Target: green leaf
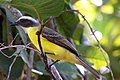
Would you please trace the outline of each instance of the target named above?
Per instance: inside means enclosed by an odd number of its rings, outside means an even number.
[[[38,62],[35,62],[36,68],[38,71],[42,72],[47,75],[49,75],[45,69],[45,68],[44,64],[40,61],[36,61]]]
[[[19,55],[22,59],[29,67],[30,68],[32,68],[32,64],[30,64],[29,59],[29,57],[27,56],[29,56],[26,50],[21,47],[17,47],[17,49],[14,53],[14,55],[18,55],[19,53]]]
[[[22,16],[22,13],[17,9],[7,4],[6,5],[2,5],[2,6],[5,10],[6,11],[7,19],[8,19],[10,23],[15,23],[16,20]]]
[[[58,69],[60,72],[61,73],[64,75],[67,74],[72,74],[70,75],[74,74],[78,75],[79,74],[77,70],[76,69],[75,65],[71,64],[67,62],[58,62],[60,63],[56,63],[55,65]],[[66,69],[66,67],[67,67],[67,68]]]
[[[72,37],[76,45],[78,45],[82,43],[83,35],[83,30],[84,32],[83,28],[84,30],[84,26],[80,24],[76,27],[76,28],[74,32],[73,37]]]
[[[16,26],[17,29],[21,38],[22,38],[23,43],[26,45],[29,43],[28,37],[24,30],[23,30],[21,26]]]
[[[62,73],[62,75],[65,79],[66,80],[74,80],[72,79],[77,77],[78,74],[79,76],[79,73],[76,68],[76,66],[67,62],[58,62],[60,63],[56,63],[55,65],[57,69],[60,73],[61,75]],[[49,75],[48,74],[45,69],[44,64],[40,61],[39,61],[35,63],[36,69],[40,71],[41,73],[42,71],[45,75]]]
[[[12,61],[13,60],[6,57],[0,52],[0,66],[6,74],[7,73],[8,69],[9,66]],[[13,52],[7,49],[2,52],[7,55],[8,55],[13,53]],[[9,53],[10,54],[8,54],[8,53]]]
[[[77,25],[79,22],[79,20],[78,15],[77,15],[73,12],[63,12],[60,16],[56,18],[57,24],[60,31],[62,31],[63,35],[65,35],[67,37],[72,37],[73,34],[75,29],[76,29]]]
[[[7,3],[5,2],[10,2],[10,0],[0,0],[0,4]]]
[[[82,57],[83,55],[89,62],[93,64],[94,68],[96,68],[98,70],[102,67],[108,66],[107,65],[107,64],[101,52],[98,47],[92,46],[87,46],[79,45],[81,46],[77,46],[77,50],[78,50],[81,55],[82,53]],[[108,62],[109,62],[109,58],[106,52],[103,50],[104,52],[104,54]]]
[[[50,16],[58,16],[64,8],[64,0],[12,0],[11,4],[17,8],[25,13],[29,14],[35,17],[40,18],[43,20],[49,17]]]
[[[8,44],[8,22],[6,16],[5,11],[1,6],[0,9],[0,13],[2,18],[3,16],[3,21],[0,22],[0,27],[2,31],[1,32],[2,39],[4,43],[4,44]]]
[[[61,63],[56,63],[55,65],[64,78],[66,80],[71,80],[76,79],[79,74],[79,72],[77,70],[76,66],[67,62],[59,62]]]
[[[23,49],[21,50],[19,55],[22,59],[29,67],[30,68],[32,68],[32,66],[29,61],[28,57],[28,53],[26,52],[27,51]]]
[[[65,3],[69,4],[70,2],[70,0],[64,0],[65,2]]]
[[[12,67],[10,78],[10,80],[14,80],[18,78],[21,74],[24,63],[23,62],[21,58],[20,60],[19,56]],[[5,73],[7,75],[9,67],[12,62],[14,58],[15,57],[9,58],[8,58],[1,54],[1,51],[0,54],[0,68],[1,66],[0,70],[1,68]],[[12,55],[14,52],[12,50],[6,49],[2,51],[7,55]],[[19,52],[19,51],[18,50],[18,52]]]
[[[19,57],[18,57],[12,68],[11,72],[11,76],[10,80],[13,80],[18,79],[21,75],[24,65],[24,64],[21,58]]]

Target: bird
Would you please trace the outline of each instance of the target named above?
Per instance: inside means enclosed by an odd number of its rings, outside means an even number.
[[[72,44],[64,37],[59,33],[55,31],[54,30],[49,28],[45,26],[42,30],[41,34],[39,35],[40,37],[41,44],[43,51],[43,52],[48,53],[50,54],[46,54],[48,57],[55,61],[60,60],[61,60],[75,64],[77,64],[81,65],[85,68],[92,73],[92,74],[96,79],[103,80],[102,78],[103,78],[102,74],[94,69],[94,68],[90,66],[86,60],[81,56],[73,45],[74,44]],[[21,17],[15,21],[15,24],[18,25],[22,26],[22,29],[23,27],[26,33],[27,33],[29,38],[34,46],[39,50],[38,38],[36,34],[39,30],[40,25],[39,21],[29,16],[23,16]]]

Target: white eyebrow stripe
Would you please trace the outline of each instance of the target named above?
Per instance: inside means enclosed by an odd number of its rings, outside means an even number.
[[[22,19],[27,19],[32,21],[36,23],[38,23],[40,22],[35,19],[31,17],[27,16],[23,16],[21,17],[17,20],[15,21],[17,22]]]

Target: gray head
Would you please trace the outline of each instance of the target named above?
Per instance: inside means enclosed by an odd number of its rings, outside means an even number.
[[[28,27],[34,27],[39,26],[39,21],[38,21],[33,18],[29,16],[23,16],[19,18],[15,23],[16,24],[27,28]]]

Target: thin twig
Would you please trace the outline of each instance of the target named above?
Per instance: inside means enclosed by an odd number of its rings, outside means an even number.
[[[18,34],[18,32],[16,35],[9,45],[12,45],[16,38],[17,38]]]
[[[50,28],[57,32],[56,27],[55,21],[53,17],[50,17],[50,20],[48,24],[49,24]]]
[[[87,24],[89,28],[96,40],[98,44],[98,46],[107,64],[109,69],[110,69],[110,73],[111,73],[112,80],[115,80],[114,77],[113,73],[108,61],[102,48],[99,41],[96,36],[91,26],[83,14],[77,10],[68,10],[66,11],[71,11],[69,12],[74,11],[81,15],[84,20]]]
[[[30,46],[32,44],[30,43],[27,44],[27,45],[24,46]]]
[[[34,58],[34,53],[35,55],[34,50],[30,50],[30,54],[29,59],[30,64],[32,65],[31,68],[33,68]]]
[[[4,43],[0,43],[0,47],[3,47],[4,45]]]
[[[50,67],[49,68],[50,63],[51,65],[52,63],[51,59],[48,58],[43,51],[41,43],[40,36],[42,32],[42,30],[47,23],[53,18],[51,16],[46,22],[40,25],[41,28],[40,29],[36,34],[37,34],[39,47],[41,51],[41,55],[43,59],[43,61],[45,65],[46,69],[54,80],[62,80],[62,78],[54,65]]]
[[[7,55],[2,52],[2,50],[10,48],[15,48],[20,47],[29,49],[34,51],[40,54],[37,55],[41,56],[40,55],[41,52],[36,49],[33,48],[28,46],[22,45],[8,45],[10,46],[5,46],[0,48],[0,51],[5,57],[10,58],[12,57],[12,55],[10,56]]]
[[[39,30],[37,33],[36,32],[38,39],[38,44],[41,51],[41,55],[43,59],[43,61],[45,65],[46,69],[50,74],[54,80],[56,80],[53,74],[52,75],[50,68],[49,70],[48,59],[47,57],[43,51],[40,38],[40,34],[42,33],[43,26],[41,26],[40,32]]]
[[[3,51],[0,50],[1,54],[2,54],[6,57],[8,58],[12,58],[13,57],[13,53],[11,56],[6,55]]]
[[[44,26],[54,18],[50,17],[49,17],[47,21],[44,22],[43,26]]]
[[[29,61],[29,62],[31,66],[32,67],[27,67],[27,74],[26,72],[27,76],[26,78],[28,78],[25,80],[31,80],[32,76],[32,72],[31,69],[33,68],[34,56],[34,51],[32,50],[30,50]]]
[[[31,71],[37,74],[42,75],[43,75],[43,73],[35,69],[31,69]]]
[[[8,76],[7,74],[7,79],[5,80],[9,80],[10,75],[11,71],[12,68],[14,63],[15,63],[16,60],[19,55],[16,55],[16,56],[13,61],[9,67]]]

